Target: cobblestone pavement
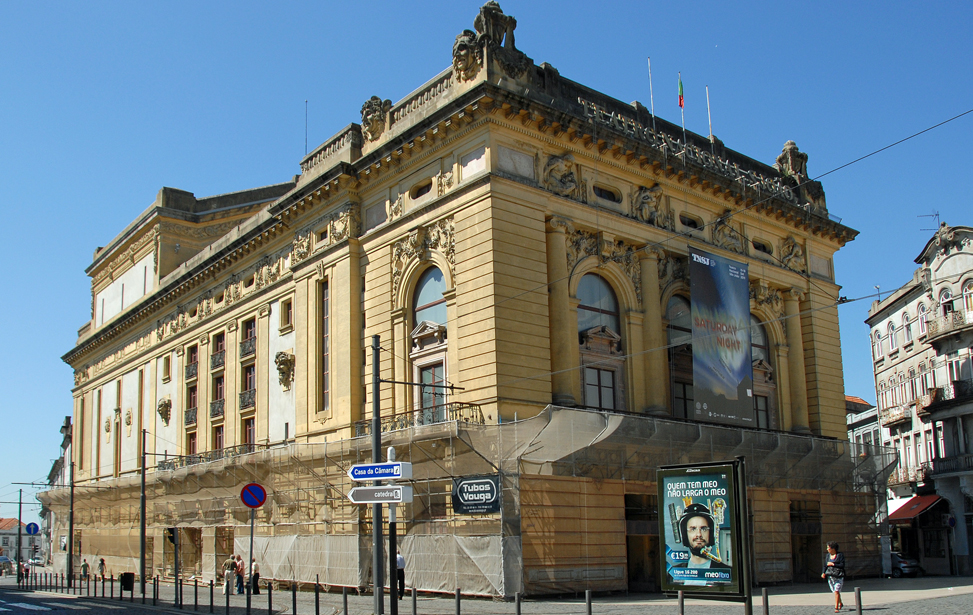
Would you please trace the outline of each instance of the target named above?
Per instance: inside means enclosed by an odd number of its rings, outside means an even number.
[[[846,614],[856,614],[854,587],[861,587],[863,612],[872,615],[910,615],[918,613],[932,613],[936,615],[968,615],[973,613],[973,577],[927,577],[918,579],[871,579],[849,580],[843,596]],[[19,591],[13,579],[5,577],[0,580],[0,612],[36,613],[45,611],[145,615],[163,613],[210,612],[209,585],[198,587],[199,607],[194,607],[193,585],[184,586],[184,607],[180,610],[173,606],[174,589],[171,585],[160,584],[158,606],[152,607],[150,584],[144,607],[137,592],[132,603],[128,594],[119,602],[116,582],[114,599],[97,598],[54,591]],[[832,613],[832,596],[823,584],[805,584],[768,588],[769,612],[778,615],[819,615]],[[673,615],[678,613],[678,601],[655,594],[597,595],[592,598],[592,615],[608,614],[629,615]],[[522,615],[586,615],[587,609],[584,596],[522,601],[521,608]],[[513,602],[463,597],[460,613],[474,615],[515,615],[516,606]],[[455,598],[450,595],[423,595],[416,600],[416,612],[420,615],[454,615],[456,610]],[[738,603],[686,600],[684,609],[685,615],[724,615],[728,613],[744,613],[744,606]],[[343,598],[341,592],[320,592],[318,599],[318,612],[323,615],[336,615],[343,612]],[[374,612],[372,595],[348,594],[348,615],[370,615]],[[293,613],[293,594],[288,590],[273,592],[273,613]],[[297,613],[311,615],[316,612],[314,591],[297,592]],[[252,596],[251,613],[263,615],[268,613],[268,594],[265,589],[260,596]],[[231,595],[229,614],[240,615],[246,613],[246,595]],[[218,585],[214,590],[214,614],[227,614],[225,598]],[[400,615],[412,615],[412,597],[408,595],[397,603]],[[761,615],[763,611],[761,596],[758,589],[754,601],[754,614]],[[386,598],[385,613],[390,615],[390,608]],[[86,586],[81,593],[91,590]]]

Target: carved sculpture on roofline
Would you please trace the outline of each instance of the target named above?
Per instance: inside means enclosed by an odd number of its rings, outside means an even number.
[[[373,141],[377,140],[382,134],[387,127],[388,119],[388,115],[391,108],[391,101],[387,99],[383,100],[377,96],[373,96],[364,103],[361,109],[362,130],[368,140]]]
[[[785,144],[781,153],[777,158],[774,166],[792,187],[798,188],[797,192],[800,196],[802,202],[807,204],[808,208],[816,213],[826,215],[827,211],[825,196],[821,182],[810,180],[807,169],[808,155],[800,151],[794,140],[788,140]]]
[[[477,36],[476,32],[466,29],[456,37],[453,48],[453,72],[455,80],[460,83],[474,79],[482,66],[482,57],[483,39]]]
[[[530,59],[515,47],[514,33],[517,23],[515,17],[504,14],[499,4],[495,0],[491,0],[480,8],[479,13],[473,22],[477,33],[477,42],[481,45],[485,44],[489,52],[488,57],[496,60],[504,74],[517,80],[524,74],[531,63]]]

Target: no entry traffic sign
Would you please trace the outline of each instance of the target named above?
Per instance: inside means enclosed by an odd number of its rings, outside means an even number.
[[[260,508],[266,501],[266,491],[262,486],[256,483],[250,483],[243,487],[241,494],[241,500],[243,504],[252,509]]]

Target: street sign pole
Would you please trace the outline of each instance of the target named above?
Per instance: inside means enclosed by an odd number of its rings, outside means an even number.
[[[383,579],[383,571],[384,567],[382,553],[383,542],[382,537],[382,507],[380,503],[374,503],[372,509],[373,541],[373,583],[374,611],[375,615],[380,615],[384,614]],[[372,335],[372,408],[373,412],[372,421],[372,461],[377,464],[381,462],[380,402],[380,335]],[[376,480],[373,485],[378,488],[382,484],[381,480]]]
[[[22,577],[22,536],[21,532],[22,524],[22,489],[19,490],[18,507],[18,516],[17,549],[17,563],[18,567],[17,576],[18,581],[20,581]]]
[[[397,562],[397,543],[396,510],[396,503],[390,501],[389,506],[389,577],[390,615],[398,615]],[[391,462],[395,462],[395,450],[392,446],[388,447],[387,461]]]
[[[250,508],[250,533],[249,554],[247,565],[250,571],[250,578],[248,583],[246,583],[246,614],[250,615],[251,611],[251,602],[253,579],[253,551],[255,516],[255,510],[263,505],[267,499],[266,490],[260,485],[256,483],[251,483],[244,486],[241,492],[241,500],[246,507]],[[246,573],[247,568],[244,568],[244,573]]]
[[[250,571],[250,576],[249,581],[246,585],[246,611],[247,615],[250,615],[251,611],[251,599],[253,579],[253,548],[254,536],[255,508],[250,508],[250,533],[249,558],[247,565]]]
[[[141,435],[141,482],[140,505],[140,555],[139,568],[142,603],[145,604],[145,590],[146,582],[145,578],[146,552],[146,469],[145,465],[146,459],[146,453],[145,449],[146,441],[146,430],[143,429]]]

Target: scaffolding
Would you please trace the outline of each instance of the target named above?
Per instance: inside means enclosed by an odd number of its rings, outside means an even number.
[[[383,432],[382,447],[394,446],[397,461],[412,462],[414,501],[398,505],[398,546],[406,559],[407,583],[421,590],[496,596],[637,588],[652,590],[658,578],[658,516],[654,475],[659,466],[745,457],[754,541],[754,572],[757,583],[788,582],[796,577],[797,549],[814,549],[816,540],[839,540],[848,561],[848,575],[880,574],[879,538],[884,520],[884,485],[895,462],[894,451],[879,447],[780,432],[750,430],[643,415],[599,412],[550,406],[535,417],[494,426],[456,420]],[[171,575],[172,547],[163,537],[163,527],[180,527],[180,558],[184,575],[215,579],[226,556],[249,553],[249,510],[240,500],[241,487],[255,481],[266,488],[269,500],[255,515],[254,556],[261,566],[262,578],[362,588],[371,584],[371,506],[351,504],[346,495],[355,484],[347,474],[352,465],[372,462],[370,437],[325,443],[295,443],[262,449],[248,447],[186,463],[164,462],[146,474],[149,574]],[[140,476],[136,474],[95,483],[112,489],[77,489],[75,499],[76,566],[86,557],[92,564],[104,556],[110,572],[138,570]],[[499,513],[463,516],[452,509],[453,478],[499,474],[501,504]],[[41,500],[62,520],[67,520],[68,489],[42,493]],[[820,553],[808,553],[809,566],[820,567]],[[54,534],[67,535],[66,527],[54,527]]]

